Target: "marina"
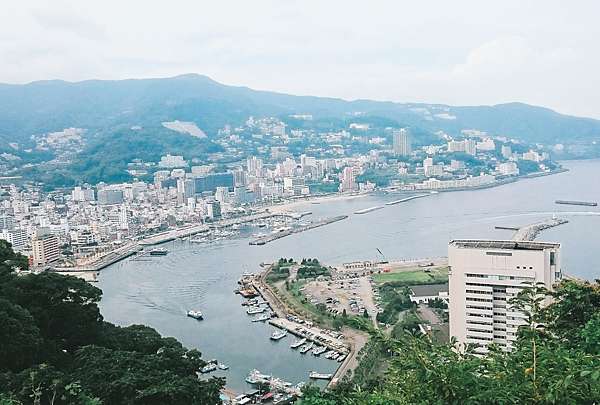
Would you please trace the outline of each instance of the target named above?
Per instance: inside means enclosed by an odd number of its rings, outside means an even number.
[[[337,200],[294,207],[299,211],[311,209],[315,217],[329,217],[349,213],[351,218],[330,226],[276,241],[266,250],[247,245],[252,233],[260,228],[245,230],[239,238],[216,244],[193,244],[186,240],[176,240],[164,245],[170,251],[167,256],[145,261],[124,260],[110,266],[100,273],[98,285],[103,291],[101,313],[107,320],[123,326],[138,323],[148,324],[168,336],[174,336],[188,348],[198,348],[206,358],[216,358],[230,367],[227,373],[227,386],[240,394],[250,389],[245,380],[250,368],[256,368],[295,383],[306,380],[309,372],[334,373],[338,366],[352,365],[351,355],[341,363],[325,358],[326,352],[318,356],[302,355],[289,347],[296,336],[278,344],[269,340],[272,330],[261,323],[252,323],[253,316],[248,316],[240,304],[244,301],[231,293],[243,272],[260,272],[259,264],[276,262],[280,257],[294,258],[317,257],[322,263],[335,264],[365,260],[379,260],[375,247],[381,249],[391,262],[398,259],[409,261],[421,257],[446,256],[448,240],[455,238],[512,238],[514,231],[495,230],[493,225],[507,225],[517,227],[547,219],[554,213],[570,223],[545,230],[539,237],[544,240],[564,242],[563,266],[578,277],[590,279],[599,277],[593,252],[597,249],[599,217],[578,215],[576,206],[563,206],[574,214],[563,214],[554,201],[564,196],[584,201],[600,201],[600,189],[591,187],[600,168],[600,161],[568,162],[569,172],[511,183],[500,187],[456,193],[441,193],[432,198],[420,198],[408,204],[391,205],[376,215],[351,215],[355,211],[365,207],[381,205],[401,198],[392,194],[366,196],[351,200]],[[188,309],[201,309],[206,316],[203,322],[181,322]],[[336,241],[336,249],[331,249],[330,241]],[[511,200],[510,206],[500,202]],[[223,372],[218,369],[213,374],[218,375]]]
[[[283,230],[279,232],[257,238],[249,242],[250,245],[264,245],[268,243],[287,236],[303,232],[320,227],[348,218],[347,214],[324,219],[300,227]]]

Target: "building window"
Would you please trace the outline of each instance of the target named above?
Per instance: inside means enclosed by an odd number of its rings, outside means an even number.
[[[556,261],[555,252],[550,252],[550,265],[556,265]]]

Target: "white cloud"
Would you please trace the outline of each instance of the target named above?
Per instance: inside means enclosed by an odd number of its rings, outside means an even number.
[[[599,69],[600,61],[596,38],[600,37],[600,26],[595,20],[600,11],[600,3],[582,0],[575,5],[556,0],[541,3],[510,0],[495,3],[460,0],[449,2],[416,2],[333,0],[325,2],[313,0],[283,2],[276,0],[202,2],[175,0],[167,3],[137,0],[123,1],[82,2],[73,0],[25,1],[7,3],[0,17],[0,82],[24,82],[41,79],[60,78],[69,80],[166,76],[190,72],[205,74],[226,83],[300,94],[458,104],[489,104],[512,101],[519,101],[549,106],[562,112],[600,117]]]

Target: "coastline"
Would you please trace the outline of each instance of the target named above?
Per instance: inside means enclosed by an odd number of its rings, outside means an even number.
[[[548,172],[540,172],[504,179],[480,186],[432,190],[393,190],[380,189],[368,192],[348,194],[335,193],[331,194],[311,196],[277,204],[260,207],[266,212],[248,215],[247,218],[256,217],[289,214],[290,210],[296,209],[310,203],[324,203],[351,200],[367,197],[382,191],[389,194],[398,193],[425,192],[429,193],[433,191],[440,192],[474,191],[498,187],[522,180],[548,176],[570,171],[568,168],[562,168]],[[178,228],[152,235],[135,242],[133,245],[129,245],[126,253],[115,254],[116,250],[111,251],[99,259],[84,266],[69,268],[55,268],[54,271],[66,271],[77,273],[97,272],[134,254],[145,245],[154,245],[167,242],[181,236],[196,233],[208,227],[208,224],[188,224]],[[229,222],[245,221],[241,217],[222,221]],[[228,226],[227,225],[216,223],[212,225]]]

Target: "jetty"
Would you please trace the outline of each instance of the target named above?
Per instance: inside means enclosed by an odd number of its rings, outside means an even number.
[[[385,203],[385,205],[389,206],[398,204],[420,198],[426,197],[432,194],[420,194],[418,195],[410,196],[405,198],[389,202]]]
[[[320,220],[307,225],[274,233],[256,238],[249,242],[250,245],[265,245],[265,244],[284,237],[294,234],[299,233],[313,229],[346,219],[349,216],[345,215],[341,215]]]
[[[379,210],[384,208],[384,206],[373,206],[375,207],[370,207],[368,208],[355,211],[354,214],[364,214],[369,213],[374,211]]]
[[[567,223],[568,223],[568,220],[559,218],[552,218],[540,222],[527,225],[519,228],[513,237],[513,240],[518,241],[533,241],[538,235],[541,231]]]
[[[587,206],[594,207],[599,206],[597,202],[582,201],[562,200],[556,200],[555,203],[557,204],[568,205],[572,205]]]

